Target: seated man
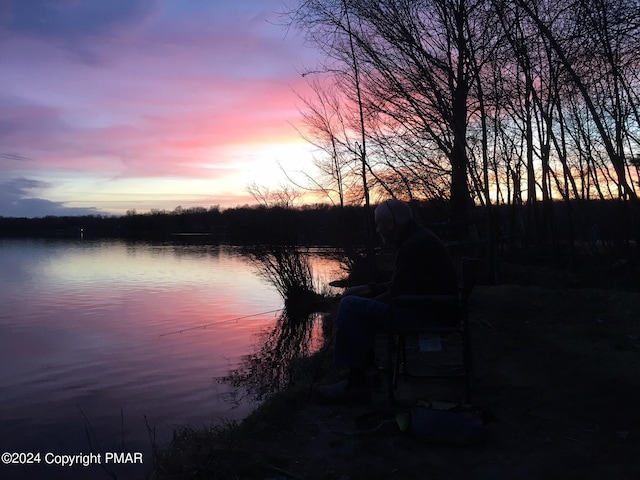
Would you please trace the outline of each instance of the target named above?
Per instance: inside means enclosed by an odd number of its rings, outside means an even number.
[[[374,366],[373,348],[376,333],[388,330],[388,322],[415,321],[414,312],[395,310],[393,316],[387,315],[387,302],[399,295],[456,295],[458,287],[455,270],[447,250],[442,241],[431,232],[414,221],[409,206],[393,198],[378,206],[374,213],[377,232],[385,243],[396,247],[395,268],[390,282],[381,288],[373,285],[348,289],[340,303],[336,319],[335,362],[338,367],[350,367],[348,379],[333,385],[321,386],[318,390],[319,397],[327,401],[346,402],[366,401],[369,397],[366,375],[366,368]],[[373,298],[363,298],[362,295],[374,295]]]

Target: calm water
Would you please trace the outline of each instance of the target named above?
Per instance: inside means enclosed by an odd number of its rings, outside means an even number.
[[[150,428],[155,430],[156,443],[165,444],[175,428],[216,424],[246,415],[253,405],[244,404],[235,408],[227,387],[214,381],[240,363],[242,356],[255,350],[259,333],[273,324],[277,313],[253,314],[281,309],[283,303],[273,288],[256,274],[256,268],[233,247],[193,245],[158,245],[142,243],[20,240],[0,241],[0,451],[68,454],[115,451],[144,452],[143,467],[108,466],[120,478],[141,478],[150,464]],[[40,466],[17,467],[0,465],[0,478],[66,478],[110,478],[99,466],[74,468],[45,465],[43,457]],[[318,260],[315,267],[327,276],[332,267]],[[212,323],[208,328],[172,333]]]

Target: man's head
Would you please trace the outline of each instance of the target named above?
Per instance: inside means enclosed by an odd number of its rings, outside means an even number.
[[[411,210],[407,204],[394,199],[390,199],[379,205],[374,211],[374,215],[376,226],[376,231],[380,236],[384,243],[393,245],[397,243],[400,236],[406,225],[412,221],[412,215]]]

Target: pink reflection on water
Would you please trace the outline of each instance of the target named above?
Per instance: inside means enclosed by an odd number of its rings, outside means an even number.
[[[79,413],[79,406],[91,417],[95,431],[117,436],[121,410],[130,425],[140,423],[144,414],[154,424],[167,426],[169,432],[180,425],[200,425],[243,416],[247,409],[231,410],[227,386],[218,384],[214,379],[227,374],[259,346],[260,333],[273,327],[277,320],[282,301],[274,290],[256,274],[255,268],[234,249],[210,246],[132,245],[120,242],[82,243],[15,242],[0,244],[0,411],[13,427],[5,432],[15,448],[19,437],[28,434],[44,438],[72,425],[80,438],[84,438],[84,420]],[[313,267],[319,271],[336,269],[330,261],[318,258]],[[148,441],[143,424],[128,440]],[[34,437],[24,437],[25,445],[33,443]]]

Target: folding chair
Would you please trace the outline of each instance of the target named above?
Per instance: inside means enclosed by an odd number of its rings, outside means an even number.
[[[457,295],[404,295],[394,298],[389,304],[387,314],[391,316],[397,311],[394,307],[399,307],[410,310],[419,314],[421,318],[408,325],[399,325],[390,319],[390,327],[387,336],[388,396],[390,404],[395,404],[395,390],[397,389],[401,371],[405,380],[410,376],[423,378],[464,377],[465,383],[465,401],[469,403],[472,390],[472,366],[471,341],[469,329],[468,306],[469,298],[475,282],[478,260],[463,257],[459,286]],[[407,354],[407,337],[425,335],[444,337],[455,335],[460,335],[462,342],[462,359],[463,373],[455,375],[440,375],[429,373],[421,375],[410,375]]]

